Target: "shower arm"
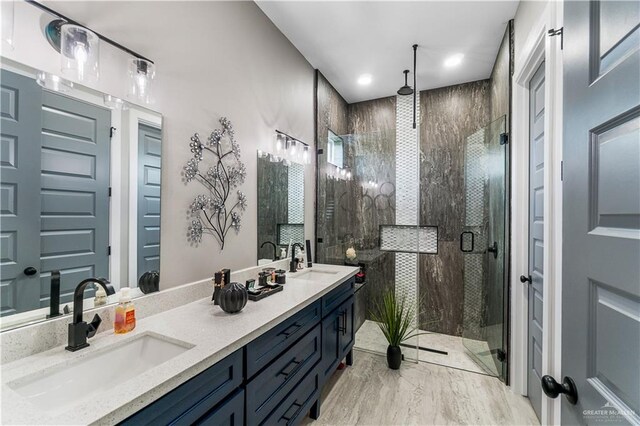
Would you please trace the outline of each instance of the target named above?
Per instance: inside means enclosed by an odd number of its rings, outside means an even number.
[[[417,95],[416,76],[417,49],[418,45],[414,43],[413,48],[414,55],[414,59],[413,80],[414,78],[413,89],[413,129],[416,129],[416,111],[417,107],[416,102]]]

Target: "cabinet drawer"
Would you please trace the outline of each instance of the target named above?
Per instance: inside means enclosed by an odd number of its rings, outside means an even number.
[[[317,301],[276,326],[251,342],[246,347],[247,378],[251,378],[298,339],[319,323],[321,318],[320,301]]]
[[[322,316],[323,318],[334,310],[350,296],[354,294],[355,278],[354,276],[339,286],[328,294],[322,298]]]
[[[320,397],[320,386],[317,371],[312,370],[294,389],[271,414],[271,415],[262,422],[261,425],[294,425],[299,424],[314,403]]]
[[[247,424],[252,425],[257,424],[277,406],[281,401],[308,372],[313,369],[321,357],[321,325],[317,324],[315,328],[302,338],[247,384]]]
[[[218,407],[217,407],[193,424],[199,426],[242,426],[244,423],[244,400],[245,392],[243,389],[239,389],[230,397]]]
[[[242,383],[243,378],[242,359],[242,350],[238,350],[167,394],[136,413],[122,422],[123,425],[150,425],[189,424],[194,422],[213,408]]]

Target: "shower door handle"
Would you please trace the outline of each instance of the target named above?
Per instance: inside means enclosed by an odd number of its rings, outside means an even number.
[[[465,253],[469,253],[474,251],[474,242],[475,238],[474,237],[474,233],[470,231],[465,231],[460,234],[460,248],[461,252]],[[465,250],[464,245],[465,234],[470,234],[471,236],[471,248],[467,250]]]
[[[495,259],[497,259],[498,255],[498,246],[497,242],[494,242],[489,248],[488,246],[487,252],[492,253],[493,253],[494,260]]]

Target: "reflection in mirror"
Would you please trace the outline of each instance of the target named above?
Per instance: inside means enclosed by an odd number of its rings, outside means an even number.
[[[339,168],[344,168],[344,157],[343,153],[344,149],[344,142],[342,138],[330,130],[328,132],[327,155],[327,162]]]
[[[274,161],[273,156],[261,154],[259,151],[257,169],[258,191],[258,226],[257,230],[258,252],[258,264],[265,264],[288,255],[289,245],[295,243],[304,244],[304,168],[302,164],[286,161]]]
[[[0,323],[3,329],[61,315],[72,308],[73,290],[84,278],[106,277],[116,290],[124,286],[137,287],[140,277],[147,271],[159,271],[160,228],[161,116],[157,113],[131,105],[124,109],[110,109],[105,106],[105,95],[78,85],[66,89],[64,94],[43,88],[36,81],[37,71],[3,60],[1,72],[2,88],[2,127],[0,177],[1,294]],[[117,299],[113,295],[108,300],[90,286],[85,292],[85,308]],[[157,276],[144,290],[157,290]]]

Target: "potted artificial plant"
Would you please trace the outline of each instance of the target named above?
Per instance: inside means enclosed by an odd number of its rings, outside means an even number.
[[[397,300],[394,291],[390,290],[384,294],[382,304],[376,302],[375,308],[371,313],[373,319],[378,325],[383,333],[389,344],[387,351],[387,360],[389,368],[396,370],[399,369],[402,359],[402,354],[400,345],[403,341],[416,336],[421,333],[415,333],[415,329],[411,327],[413,315],[413,310],[405,305],[405,299]]]

